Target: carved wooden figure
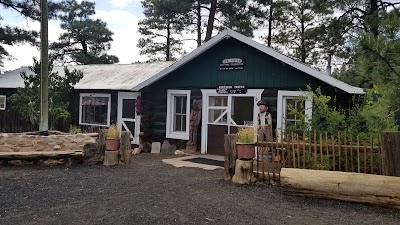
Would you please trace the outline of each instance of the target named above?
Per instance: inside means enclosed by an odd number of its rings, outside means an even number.
[[[190,123],[189,136],[189,140],[187,144],[186,150],[189,152],[191,152],[195,153],[197,149],[197,135],[198,127],[200,123],[201,117],[202,101],[200,100],[196,100],[196,98],[193,102],[193,103],[190,116]]]

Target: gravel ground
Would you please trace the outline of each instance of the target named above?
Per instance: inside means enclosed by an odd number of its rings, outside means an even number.
[[[334,201],[294,197],[283,194],[279,188],[263,185],[239,186],[223,181],[223,170],[207,171],[195,168],[177,168],[165,164],[160,160],[172,156],[142,154],[134,158],[131,166],[108,168],[101,166],[79,166],[70,170],[59,166],[55,167],[43,166],[9,166],[0,168],[0,224],[159,224],[230,224],[234,225],[249,224],[384,224],[400,224],[400,211],[388,209]]]

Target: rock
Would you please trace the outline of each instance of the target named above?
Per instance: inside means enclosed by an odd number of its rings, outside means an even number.
[[[174,154],[177,155],[184,155],[185,153],[185,152],[180,150],[176,150]]]
[[[103,161],[103,154],[99,153],[99,149],[98,149],[96,144],[94,143],[88,143],[83,146],[84,151],[84,155],[83,162],[88,165],[97,165],[102,163]]]
[[[139,149],[140,148],[142,152],[147,153],[151,151],[151,147],[150,143],[146,142],[144,143],[139,145]]]
[[[132,151],[132,155],[137,155],[141,153],[141,149],[140,148],[136,148]]]
[[[52,148],[55,150],[60,150],[61,148],[61,146],[60,145],[56,145]]]
[[[161,143],[159,142],[153,142],[151,146],[151,153],[156,153],[154,154],[160,153],[161,147]]]
[[[161,147],[161,153],[168,153],[168,151],[171,145],[168,140],[164,140],[164,141]]]
[[[174,154],[176,150],[177,147],[175,147],[177,146],[173,144],[172,146],[171,144],[166,152],[168,154]]]

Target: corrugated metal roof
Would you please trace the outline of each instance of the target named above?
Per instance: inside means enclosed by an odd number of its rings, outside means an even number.
[[[89,89],[110,90],[130,90],[134,88],[159,72],[173,64],[175,62],[155,62],[151,63],[144,63],[128,64],[124,65],[120,64],[102,65],[82,65],[68,66],[69,71],[76,69],[83,72],[84,76],[79,83],[75,85],[75,89],[84,89],[91,90]],[[16,88],[24,86],[23,80],[20,76],[20,73],[24,71],[28,74],[33,74],[27,67],[23,67],[16,70],[10,71],[0,75],[0,88]],[[57,72],[61,75],[64,75],[64,67],[53,67],[53,72]]]

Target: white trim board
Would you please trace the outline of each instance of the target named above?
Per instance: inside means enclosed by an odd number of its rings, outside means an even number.
[[[136,110],[136,105],[135,108],[135,119],[130,118],[123,118],[122,115],[123,100],[126,99],[132,99],[136,100],[142,94],[139,92],[118,92],[118,96],[117,115],[117,124],[118,128],[122,131],[122,127],[123,125],[126,130],[130,130],[126,127],[125,121],[135,122],[135,128],[134,132],[135,136],[133,136],[131,131],[131,137],[134,140],[130,143],[132,144],[139,144],[140,125],[141,117],[142,116],[137,115]]]
[[[167,90],[167,108],[166,129],[166,138],[178,139],[183,140],[189,140],[190,117],[191,107],[191,91],[189,90]],[[176,107],[171,105],[174,103],[173,97],[176,96],[185,96],[187,97],[186,104],[186,131],[184,132],[174,132],[172,128],[173,128],[173,122],[174,114],[173,116],[174,107]]]
[[[229,96],[231,96],[235,97],[240,96],[244,97],[246,96],[250,96],[254,97],[254,108],[253,123],[255,123],[258,112],[257,111],[258,106],[256,104],[260,99],[261,101],[261,96],[264,90],[265,89],[249,89],[246,94],[218,94],[216,90],[214,89],[201,89],[202,95],[202,118],[201,141],[201,153],[206,155],[207,151],[208,125],[209,97],[212,96],[228,96],[228,102],[227,106],[229,111],[229,107],[231,107],[231,104]],[[223,124],[220,125],[223,126],[227,126],[229,125]],[[221,124],[217,124],[215,125],[219,125]]]
[[[111,106],[111,94],[99,93],[80,93],[79,110],[79,124],[82,125],[95,126],[106,127],[110,126],[110,122]],[[107,124],[103,125],[99,124],[93,124],[83,123],[82,120],[82,98],[84,97],[106,97],[110,100],[108,101],[107,118]]]
[[[362,88],[355,87],[345,83],[301,63],[272,49],[249,38],[232,30],[228,29],[222,32],[178,61],[169,67],[161,71],[155,75],[141,83],[132,89],[134,91],[138,91],[143,88],[150,85],[164,77],[187,63],[220,42],[226,39],[233,38],[246,44],[285,63],[318,79],[330,85],[350,94],[365,94]]]
[[[284,102],[284,98],[293,97],[291,98],[296,98],[300,96],[306,96],[307,98],[305,102],[305,114],[307,115],[306,120],[311,120],[312,116],[312,107],[313,103],[312,94],[311,92],[298,91],[294,91],[278,90],[277,107],[277,123],[276,128],[278,132],[278,140],[280,141],[282,135],[281,134],[282,130],[285,130],[285,126],[284,121],[286,108],[286,103]]]

